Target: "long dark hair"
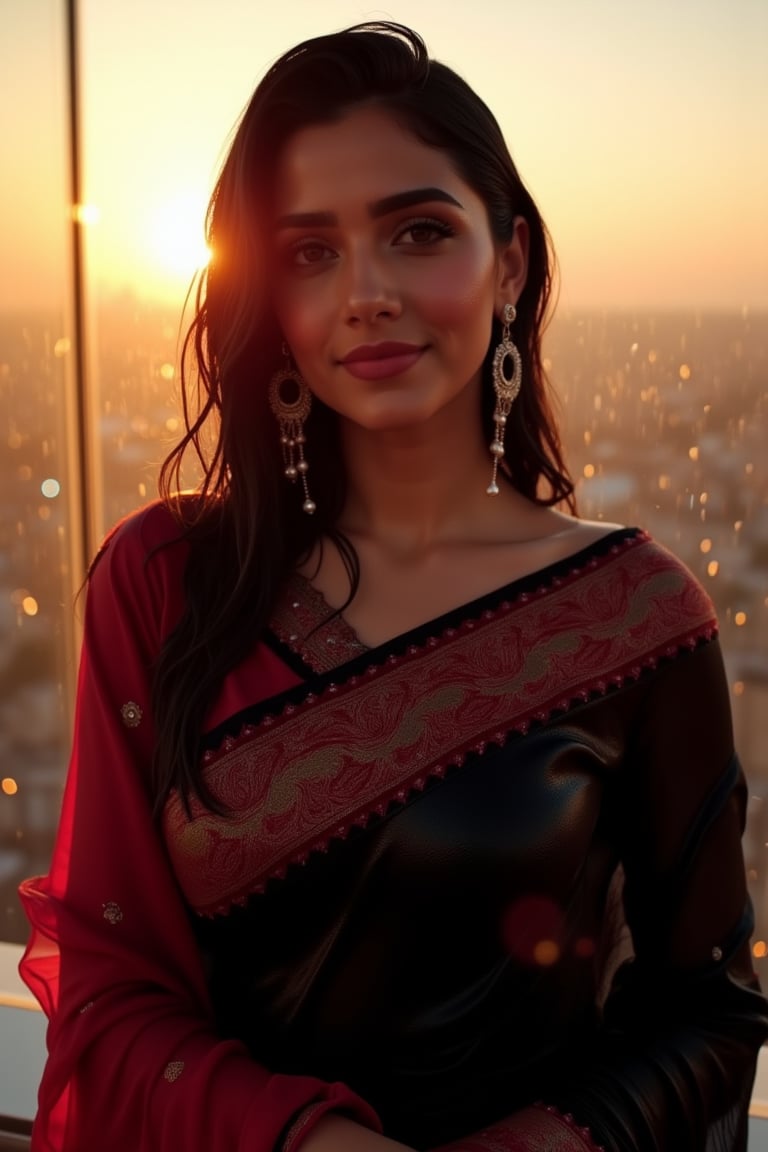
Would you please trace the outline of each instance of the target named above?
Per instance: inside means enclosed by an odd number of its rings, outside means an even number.
[[[541,338],[552,288],[552,264],[547,230],[511,159],[498,124],[485,104],[455,72],[429,57],[423,40],[407,27],[387,22],[366,24],[304,42],[278,59],[258,86],[240,122],[208,207],[207,230],[212,259],[197,284],[195,314],[184,343],[182,374],[186,435],[163,463],[160,494],[178,516],[191,547],[185,578],[186,605],[181,621],[165,643],[156,665],[153,702],[158,724],[155,784],[158,811],[172,787],[211,802],[200,779],[198,747],[202,718],[219,684],[264,629],[285,575],[323,537],[336,541],[348,566],[351,597],[357,587],[357,556],[336,526],[345,502],[346,480],[335,415],[316,400],[307,423],[307,453],[317,514],[309,518],[283,477],[277,429],[268,407],[268,381],[281,362],[281,339],[270,299],[269,268],[272,179],[280,151],[297,129],[338,119],[353,106],[372,102],[390,112],[407,131],[450,157],[460,175],[484,200],[495,240],[502,245],[513,237],[515,216],[526,218],[530,236],[528,278],[518,302],[514,334],[522,359],[524,386],[506,427],[506,479],[527,497],[542,504],[573,503],[573,485],[564,464],[541,358]],[[204,470],[197,500],[179,499],[182,461],[192,449]],[[488,440],[492,439],[491,357],[500,332],[496,321],[484,368],[483,419]]]

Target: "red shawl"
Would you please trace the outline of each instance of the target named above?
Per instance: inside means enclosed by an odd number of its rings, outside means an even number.
[[[40,1089],[33,1152],[150,1152],[173,1149],[188,1152],[269,1152],[298,1116],[315,1120],[329,1109],[342,1110],[365,1125],[378,1127],[375,1113],[346,1087],[306,1077],[274,1075],[254,1062],[241,1045],[217,1037],[201,962],[182,899],[151,813],[148,773],[154,738],[149,692],[150,668],[163,638],[178,617],[184,549],[179,544],[163,550],[161,563],[144,559],[172,525],[166,512],[130,520],[107,544],[90,579],[79,681],[74,746],[50,875],[25,882],[20,894],[33,929],[20,972],[49,1017],[49,1057]],[[261,678],[265,693],[288,687],[297,678],[265,650],[252,671]]]

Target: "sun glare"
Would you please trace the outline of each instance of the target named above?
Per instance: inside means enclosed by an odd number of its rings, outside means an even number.
[[[159,272],[186,280],[208,263],[211,254],[203,236],[203,223],[205,212],[205,202],[189,196],[168,201],[156,209],[151,222],[150,233],[151,255]]]

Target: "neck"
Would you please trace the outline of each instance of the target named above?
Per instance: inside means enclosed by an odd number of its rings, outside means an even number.
[[[364,537],[399,555],[422,554],[442,544],[457,542],[473,534],[492,500],[485,494],[491,475],[492,459],[483,438],[478,415],[446,409],[424,423],[396,429],[371,431],[349,423],[342,425],[342,441],[349,481],[348,499],[340,527],[352,537]]]

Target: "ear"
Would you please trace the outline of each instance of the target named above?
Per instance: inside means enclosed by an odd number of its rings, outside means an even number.
[[[497,264],[497,278],[495,308],[496,315],[500,317],[503,313],[504,305],[508,303],[516,304],[524,288],[527,279],[529,248],[529,230],[527,222],[523,216],[517,216],[514,221],[514,233],[512,239],[499,250]]]

